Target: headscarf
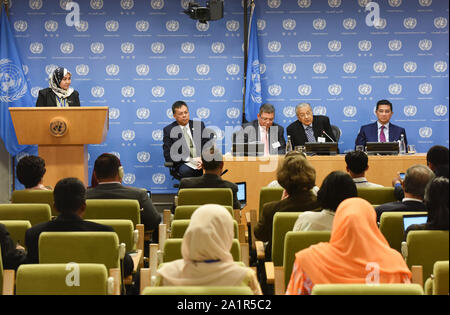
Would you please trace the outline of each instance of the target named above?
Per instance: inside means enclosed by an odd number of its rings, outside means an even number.
[[[68,69],[61,67],[57,67],[49,77],[49,86],[56,95],[60,98],[66,98],[70,96],[73,93],[74,89],[70,87],[66,90],[65,90],[60,87],[60,83],[65,76],[70,73]]]
[[[233,262],[233,258],[230,252],[234,235],[233,220],[231,214],[222,206],[210,204],[199,207],[193,214],[190,223],[185,233],[182,244],[182,253],[183,259],[177,260],[163,265],[157,272],[163,277],[163,285],[193,286],[198,285],[227,285],[231,286],[236,285],[241,285],[250,270]]]
[[[371,204],[360,198],[349,198],[341,203],[337,209],[333,224],[330,241],[326,243],[319,243],[297,253],[296,258],[296,263],[309,277],[314,284],[338,283],[366,283],[369,273],[379,268],[379,283],[403,283],[404,279],[411,277],[411,273],[400,253],[391,248],[376,224],[376,212]]]

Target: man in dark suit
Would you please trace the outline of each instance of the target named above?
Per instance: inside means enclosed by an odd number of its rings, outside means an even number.
[[[38,224],[32,227],[26,231],[25,242],[28,251],[27,262],[31,264],[35,264],[39,263],[39,248],[38,250],[39,237],[42,232],[81,232],[85,231],[114,232],[112,227],[88,221],[82,219],[86,206],[86,190],[83,183],[76,178],[64,178],[55,185],[54,192],[54,202],[55,208],[60,214],[57,218],[51,221]],[[124,275],[127,276],[132,273],[134,265],[131,257],[126,253],[124,263]]]
[[[201,163],[201,153],[203,148],[211,138],[211,134],[204,134],[205,126],[203,122],[190,120],[189,111],[186,103],[182,101],[177,101],[172,106],[172,110],[175,121],[167,126],[163,130],[163,148],[165,161],[174,163],[172,175],[177,178],[201,176],[203,173]]]
[[[427,210],[423,202],[425,192],[425,188],[429,181],[433,179],[435,175],[431,169],[427,166],[418,164],[419,165],[414,165],[407,169],[405,176],[405,179],[402,183],[404,191],[404,198],[400,201],[390,202],[376,207],[377,219],[378,223],[380,221],[381,213],[389,211],[415,211],[422,212]]]
[[[286,148],[286,142],[284,136],[284,128],[278,124],[274,123],[275,109],[273,105],[267,103],[260,106],[260,110],[257,116],[257,120],[243,124],[241,129],[233,135],[233,143],[252,143],[259,142],[264,143],[264,155],[272,155],[285,154]]]
[[[95,187],[88,188],[87,193],[87,199],[132,199],[138,201],[141,209],[141,221],[144,225],[144,229],[147,231],[154,230],[153,238],[157,236],[158,225],[161,221],[161,216],[153,205],[151,200],[148,195],[146,190],[122,185],[122,175],[120,161],[114,154],[104,153],[97,158],[94,165],[94,172],[99,184]]]
[[[367,142],[393,142],[397,141],[401,139],[401,135],[403,134],[405,142],[405,146],[407,149],[407,143],[406,132],[404,128],[395,125],[389,122],[393,114],[393,108],[392,103],[387,100],[381,100],[377,102],[376,109],[377,122],[365,125],[361,127],[358,135],[355,141],[356,146],[360,145],[365,146]]]
[[[290,136],[293,147],[303,145],[308,142],[336,142],[336,140],[330,124],[328,116],[314,115],[310,104],[306,103],[302,103],[296,106],[296,113],[298,120],[290,124],[287,128],[287,135]]]
[[[188,188],[231,188],[233,195],[233,209],[241,209],[241,205],[237,197],[237,193],[238,189],[237,185],[231,182],[222,179],[221,176],[223,172],[224,163],[220,151],[212,147],[208,155],[208,151],[202,154],[202,166],[205,173],[199,177],[195,177],[185,178],[181,179],[179,189]]]

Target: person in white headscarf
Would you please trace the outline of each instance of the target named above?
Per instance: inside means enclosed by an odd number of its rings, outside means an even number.
[[[62,67],[57,67],[49,77],[49,88],[44,89],[40,90],[36,103],[36,107],[59,107],[80,106],[79,94],[77,91],[70,87],[72,74],[66,69]]]
[[[200,207],[193,213],[190,223],[185,233],[182,244],[182,253],[183,259],[176,260],[162,265],[157,272],[157,285],[164,286],[249,286],[255,294],[261,295],[262,292],[255,272],[251,269],[233,261],[233,258],[230,252],[234,235],[233,219],[230,213],[222,206],[218,205],[208,204]]]

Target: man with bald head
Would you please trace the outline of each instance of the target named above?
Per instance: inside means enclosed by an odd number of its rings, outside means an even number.
[[[335,142],[336,140],[330,124],[328,116],[314,115],[310,104],[306,103],[299,103],[296,108],[296,113],[298,120],[294,122],[287,127],[287,135],[290,136],[293,147],[303,145],[308,142]]]

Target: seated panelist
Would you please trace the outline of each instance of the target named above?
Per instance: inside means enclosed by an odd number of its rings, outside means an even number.
[[[59,107],[80,106],[79,93],[71,87],[70,89],[71,79],[71,74],[66,68],[58,67],[54,71],[49,77],[49,88],[47,88],[40,90],[36,103],[36,107]]]
[[[355,141],[356,146],[360,145],[365,146],[367,142],[394,142],[400,140],[402,134],[404,135],[405,145],[407,148],[407,143],[406,132],[404,128],[395,125],[389,122],[393,114],[393,108],[392,103],[387,100],[381,100],[377,102],[376,111],[376,115],[378,119],[376,122],[362,126],[357,137]]]

